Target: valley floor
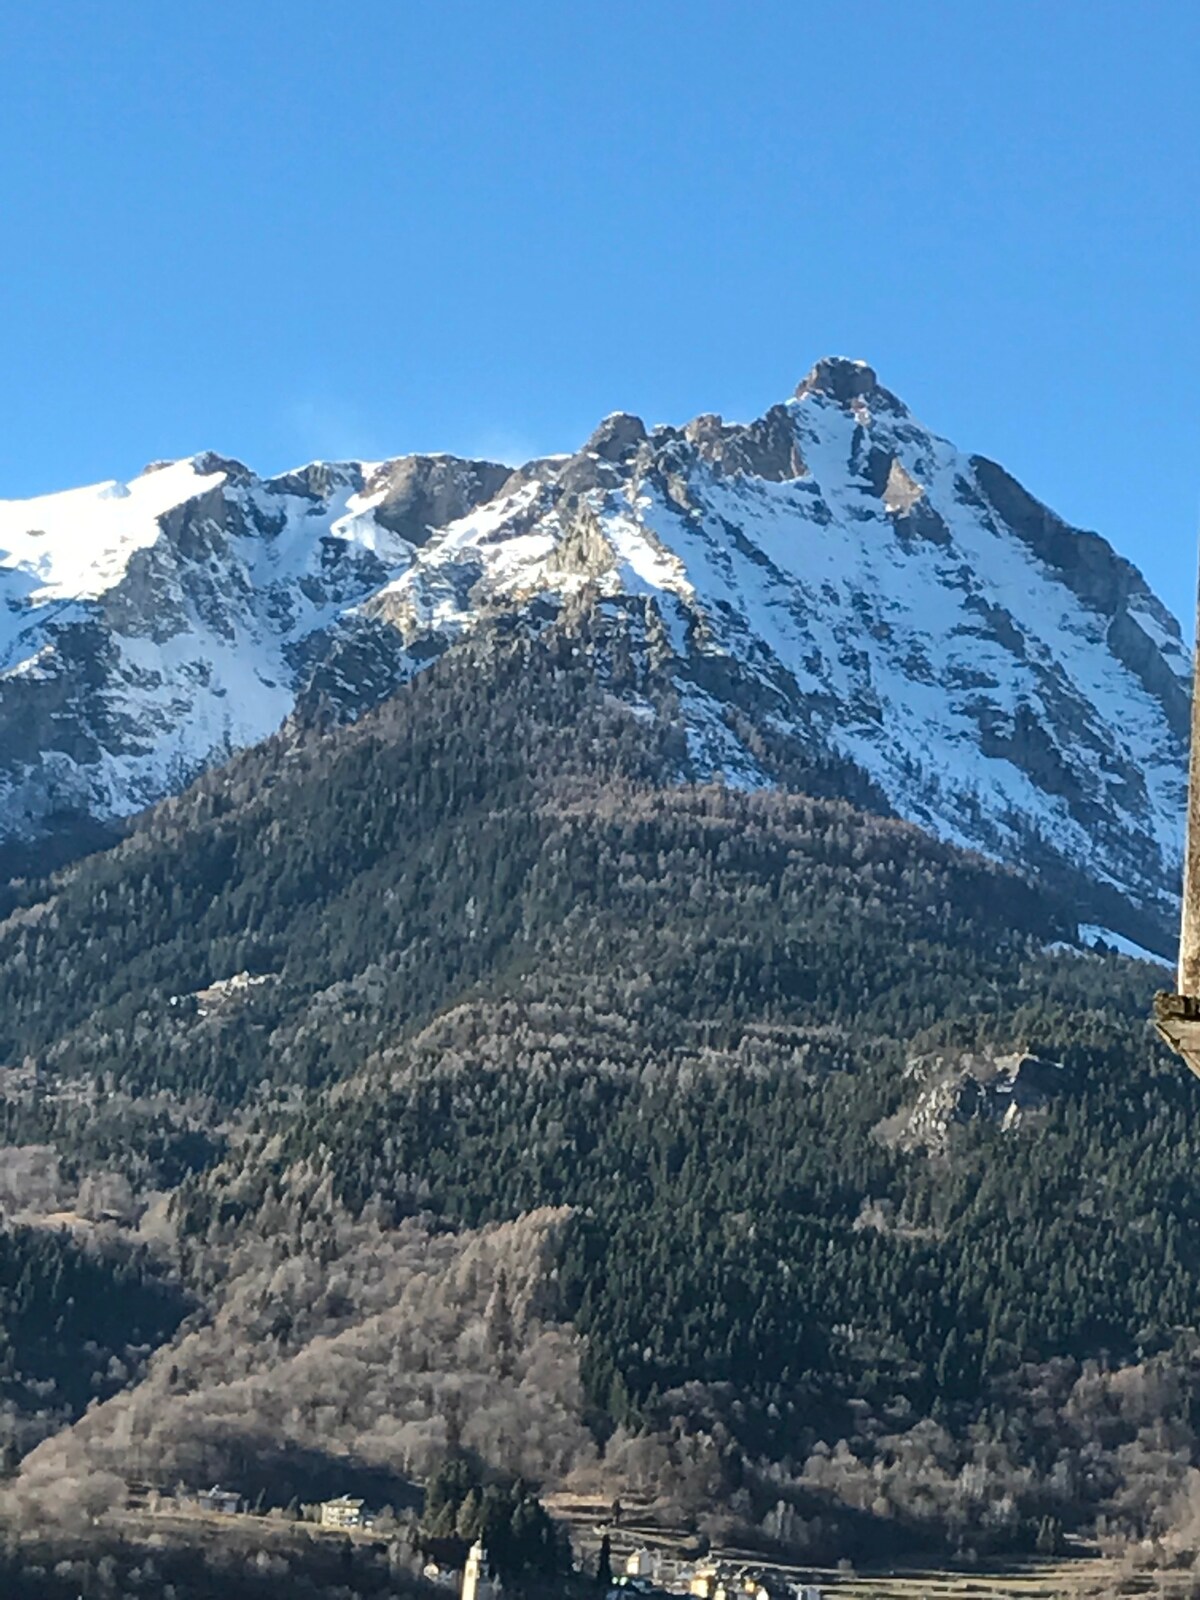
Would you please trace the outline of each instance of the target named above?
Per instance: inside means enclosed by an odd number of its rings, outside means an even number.
[[[221,1572],[238,1598],[243,1575],[254,1584],[253,1595],[293,1592],[299,1600],[326,1593],[329,1582],[343,1585],[338,1594],[458,1598],[457,1574],[426,1583],[397,1537],[366,1530],[334,1530],[271,1515],[182,1513],[135,1504],[107,1512],[90,1530],[42,1539],[36,1529],[8,1530],[8,1553],[20,1578],[36,1582],[29,1595],[44,1593],[32,1576],[53,1567],[56,1578],[76,1570],[82,1575],[104,1557],[116,1569],[147,1567],[137,1593],[143,1593],[151,1562],[163,1573],[195,1567],[196,1594],[209,1595],[206,1583]],[[710,1565],[816,1587],[826,1600],[1107,1600],[1112,1597],[1188,1600],[1200,1593],[1195,1571],[1139,1569],[1129,1561],[1104,1557],[1085,1544],[1057,1559],[989,1560],[975,1568],[952,1568],[914,1563],[854,1569],[849,1562],[833,1568],[798,1566],[732,1546],[715,1546],[701,1559],[694,1533],[652,1521],[642,1507],[610,1531],[612,1566],[619,1574],[634,1551],[648,1551],[655,1560],[662,1589],[685,1596],[693,1569]],[[601,1536],[602,1508],[598,1499],[561,1496],[554,1512],[567,1525],[584,1573],[594,1569]],[[540,1580],[533,1591],[541,1595],[592,1593],[594,1586],[588,1579]]]

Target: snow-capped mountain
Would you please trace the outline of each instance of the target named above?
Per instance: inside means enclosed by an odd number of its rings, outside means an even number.
[[[770,780],[765,748],[784,744],[856,762],[895,810],[947,838],[1014,861],[1065,864],[1130,908],[1138,931],[1167,924],[1179,874],[1191,665],[1176,622],[1133,568],[1096,535],[1071,529],[990,460],[964,455],[919,424],[862,362],[823,360],[788,399],[745,426],[706,414],[678,429],[611,415],[577,453],[510,467],[444,456],[323,464],[266,480],[214,454],[151,467],[133,481],[0,504],[0,837],[38,837],[67,817],[121,817],[179,788],[201,768],[270,733],[302,702],[323,701],[350,715],[393,689],[457,639],[502,616],[538,626],[572,608],[620,621],[625,670],[597,651],[597,667],[639,715],[655,715],[666,685],[686,726],[691,772],[752,784]]]

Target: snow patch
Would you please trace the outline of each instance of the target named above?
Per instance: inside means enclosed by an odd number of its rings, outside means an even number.
[[[1164,958],[1111,929],[1089,924],[1079,924],[1078,936],[1081,943],[1090,948],[1102,944],[1112,948],[1120,955],[1169,968],[1171,964]]]

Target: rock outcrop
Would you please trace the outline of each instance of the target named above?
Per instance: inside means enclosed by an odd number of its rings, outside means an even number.
[[[901,1149],[939,1155],[946,1153],[953,1129],[975,1122],[989,1122],[1008,1132],[1024,1126],[1068,1087],[1068,1075],[1061,1065],[1031,1054],[992,1055],[963,1053],[949,1056],[933,1054],[909,1062],[904,1077],[916,1094],[906,1106],[878,1126],[876,1133],[883,1141]]]

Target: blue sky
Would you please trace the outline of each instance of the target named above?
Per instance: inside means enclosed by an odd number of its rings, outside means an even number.
[[[788,393],[817,355],[864,356],[923,419],[963,446],[998,458],[1069,519],[1098,529],[1140,564],[1177,612],[1191,612],[1200,492],[1200,183],[1200,6],[1120,0],[760,0],[744,6],[705,0],[437,0],[173,0],[44,0],[0,13],[0,496],[135,473],[147,460],[217,447],[267,472],[316,456],[446,449],[511,457],[574,446],[612,408],[676,422],[705,409],[749,417]]]

